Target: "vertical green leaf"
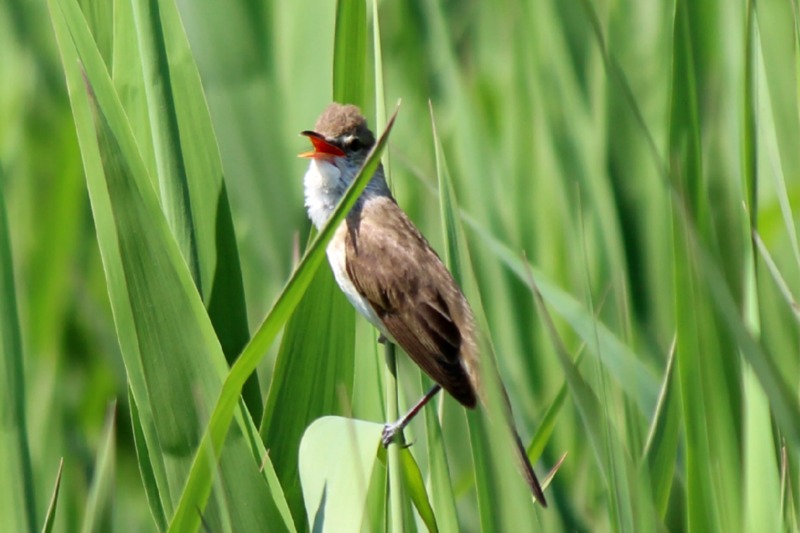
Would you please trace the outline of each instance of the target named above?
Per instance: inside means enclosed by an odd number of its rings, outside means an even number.
[[[763,528],[767,530],[780,530],[782,525],[781,514],[780,473],[772,430],[769,400],[751,367],[743,369],[744,437],[743,441],[744,479],[744,496],[747,503],[744,510],[744,529],[749,530]],[[757,87],[756,59],[759,51],[755,21],[756,8],[753,1],[747,1],[745,6],[746,12],[744,59],[745,70],[742,107],[743,123],[742,140],[742,172],[744,203],[748,217],[745,221],[750,239],[745,251],[746,263],[743,273],[744,279],[743,318],[749,332],[756,338],[760,338],[762,333],[758,284],[758,264],[756,252],[759,176],[758,170]]]
[[[158,180],[161,204],[171,231],[175,237],[195,282],[202,292],[203,283],[200,270],[197,239],[194,230],[194,219],[199,214],[193,212],[189,189],[189,178],[183,156],[177,114],[172,95],[172,79],[167,57],[166,42],[158,1],[138,1],[132,3],[139,52],[141,60],[147,106],[153,139],[156,167],[153,172]]]
[[[335,36],[333,62],[333,100],[342,103],[351,103],[359,106],[363,109],[366,97],[366,69],[367,29],[366,4],[365,0],[337,0],[335,24]]]
[[[437,412],[431,408],[427,408],[425,413],[429,468],[429,480],[434,508],[442,531],[453,531],[458,529],[458,522],[456,512],[456,506],[449,466],[444,446],[441,423]],[[437,181],[440,189],[449,186],[449,176],[443,175],[447,172],[440,140],[437,134],[433,106],[429,102],[429,106],[435,153]],[[441,198],[440,214],[445,235],[450,236],[455,235],[454,221],[450,218],[453,214],[450,195],[452,191],[447,191]],[[460,278],[458,262],[453,260],[458,256],[457,240],[449,237],[446,241],[448,245],[445,251],[445,263],[456,269],[451,271],[456,279]]]
[[[705,50],[700,31],[696,30],[703,13],[689,2],[679,1],[676,5],[674,25],[673,79],[671,96],[670,151],[671,174],[677,194],[673,244],[674,254],[674,277],[673,293],[681,297],[675,299],[675,319],[677,326],[677,367],[684,413],[687,488],[686,501],[689,527],[704,530],[732,529],[739,519],[719,511],[740,501],[739,447],[731,444],[735,442],[738,389],[736,379],[739,357],[724,357],[727,336],[718,327],[709,300],[694,242],[713,243],[712,213],[707,209],[709,179],[702,163],[701,114],[700,99],[705,86],[699,67]]]
[[[173,1],[148,0],[132,2],[138,46],[139,66],[132,57],[128,69],[142,74],[152,139],[140,139],[155,155],[155,167],[150,169],[157,178],[162,209],[205,304],[229,364],[233,362],[249,338],[243,285],[238,251],[220,157],[199,75],[178,13]],[[246,384],[244,397],[252,416],[259,420],[262,413],[262,403],[256,374]]]
[[[0,523],[3,529],[11,531],[36,531],[36,511],[34,497],[34,481],[31,463],[25,407],[25,394],[24,363],[18,313],[13,263],[3,188],[0,183],[0,386],[3,390],[2,397],[3,406],[0,410],[0,478],[5,481],[0,484]]]

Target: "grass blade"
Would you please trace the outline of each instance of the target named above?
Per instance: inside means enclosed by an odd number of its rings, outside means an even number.
[[[176,107],[172,95],[172,80],[166,51],[165,27],[162,23],[159,2],[132,2],[139,52],[144,80],[144,86],[155,157],[156,166],[151,173],[158,179],[161,204],[167,221],[195,282],[203,294],[199,261],[197,236],[194,230],[194,220],[199,214],[193,212],[189,189],[189,180],[183,156]]]
[[[456,511],[456,503],[443,439],[441,421],[437,413],[430,408],[425,410],[426,431],[428,448],[429,476],[432,503],[435,510],[438,522],[443,531],[454,531],[459,529]],[[433,137],[437,176],[437,181],[440,188],[447,180],[443,174],[447,171],[445,163],[440,140],[437,134],[432,104],[428,103]],[[448,247],[445,252],[445,260],[447,265],[453,265],[456,251]],[[445,219],[446,215],[444,210],[439,209],[443,227],[449,227]],[[450,235],[454,235],[454,227],[448,230]],[[455,246],[454,239],[450,239],[451,246]]]
[[[408,447],[400,449],[400,455],[402,475],[402,479],[405,491],[408,494],[429,532],[438,532],[439,530],[436,517],[426,490],[424,482],[418,465]]]
[[[610,506],[609,512],[612,526],[619,530],[656,530],[658,522],[650,507],[651,500],[641,478],[635,478],[631,475],[636,471],[628,452],[605,414],[600,408],[601,403],[573,362],[557,331],[543,299],[531,274],[530,281],[534,288],[534,298],[565,374],[567,383],[570,388],[597,463],[609,490]]]
[[[3,407],[0,416],[0,463],[2,470],[0,476],[5,482],[0,484],[0,521],[2,528],[11,531],[36,531],[36,514],[34,496],[34,481],[30,454],[25,406],[25,386],[22,341],[20,331],[8,221],[2,187],[0,187],[0,385],[3,391]]]
[[[85,533],[108,531],[113,528],[113,505],[116,452],[116,401],[109,406],[103,436],[96,460],[93,479],[88,498],[81,531]]]
[[[142,481],[152,517],[158,530],[163,532],[167,526],[167,520],[158,490],[159,486],[154,469],[154,463],[157,459],[151,456],[148,449],[141,418],[132,392],[129,387],[128,396],[133,435],[137,458]],[[161,469],[165,468],[160,464]]]
[[[671,488],[673,484],[676,459],[676,451],[679,445],[681,422],[680,414],[679,393],[676,389],[676,382],[674,366],[675,356],[675,343],[673,343],[665,372],[658,403],[653,416],[644,450],[642,462],[648,465],[655,505],[662,518],[666,516]]]
[[[568,384],[564,383],[561,387],[556,397],[550,405],[542,418],[530,443],[525,450],[530,461],[534,464],[540,459],[548,442],[552,438],[556,422],[564,406],[568,391]],[[581,351],[573,364],[578,369],[586,351]]]
[[[366,98],[366,55],[367,45],[366,4],[365,0],[338,0],[336,5],[334,54],[333,61],[333,92],[334,100],[341,103],[353,103],[363,108]]]
[[[716,326],[699,265],[689,239],[714,243],[714,223],[711,212],[704,207],[708,201],[709,175],[703,165],[701,122],[705,117],[698,101],[704,89],[705,77],[698,66],[704,43],[702,37],[695,28],[702,14],[690,3],[682,1],[676,4],[674,27],[674,55],[670,131],[670,174],[683,208],[676,211],[674,230],[674,292],[683,295],[675,304],[677,331],[677,375],[680,382],[686,443],[687,509],[689,523],[701,529],[715,530],[734,527],[736,520],[714,511],[740,501],[739,448],[730,444],[735,441],[737,408],[730,408],[738,403],[738,376],[740,359],[723,356],[728,339]],[[705,470],[715,463],[713,475]]]
[[[63,468],[63,458],[59,461],[59,466],[54,484],[54,488],[51,497],[42,527],[42,533],[52,533],[55,524],[56,512],[58,504]]]

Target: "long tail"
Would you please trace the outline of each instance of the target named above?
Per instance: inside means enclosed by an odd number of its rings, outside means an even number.
[[[499,375],[495,373],[503,401],[507,421],[514,437],[514,450],[520,472],[530,488],[535,499],[543,508],[547,508],[547,502],[542,489],[528,457],[524,446],[515,427],[513,413],[507,391],[499,379]],[[485,390],[481,385],[480,374],[477,370],[477,356],[474,352],[470,358],[464,358],[462,346],[462,363],[469,377],[472,389],[477,391],[482,404],[486,406]],[[466,407],[472,408],[474,406],[465,404]]]
[[[524,446],[515,428],[512,427],[515,443],[515,448],[520,470],[525,480],[529,486],[536,500],[543,508],[547,508],[547,502],[540,484],[529,460]]]

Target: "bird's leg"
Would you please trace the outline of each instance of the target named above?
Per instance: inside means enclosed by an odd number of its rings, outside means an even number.
[[[387,447],[393,440],[396,434],[402,431],[419,411],[441,390],[441,385],[435,384],[407,413],[395,422],[385,424],[382,434],[382,442],[384,447]]]
[[[380,333],[377,342],[380,344],[385,345],[388,341],[387,337]]]

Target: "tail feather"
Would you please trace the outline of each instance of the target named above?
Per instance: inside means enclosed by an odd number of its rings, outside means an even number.
[[[547,508],[547,502],[540,484],[531,464],[524,446],[514,424],[514,419],[510,401],[508,394],[504,386],[498,381],[498,383],[505,410],[506,420],[510,428],[514,438],[514,450],[520,472],[528,485],[535,499],[543,508]],[[477,372],[470,365],[464,365],[467,369],[473,384],[473,388],[478,391],[480,400],[482,404],[486,405],[485,390],[480,385]],[[469,367],[474,370],[469,373]]]
[[[519,463],[520,470],[525,480],[529,486],[536,500],[543,508],[547,508],[547,502],[540,484],[529,460],[524,446],[516,430],[513,427],[512,430],[514,435],[516,455]]]

